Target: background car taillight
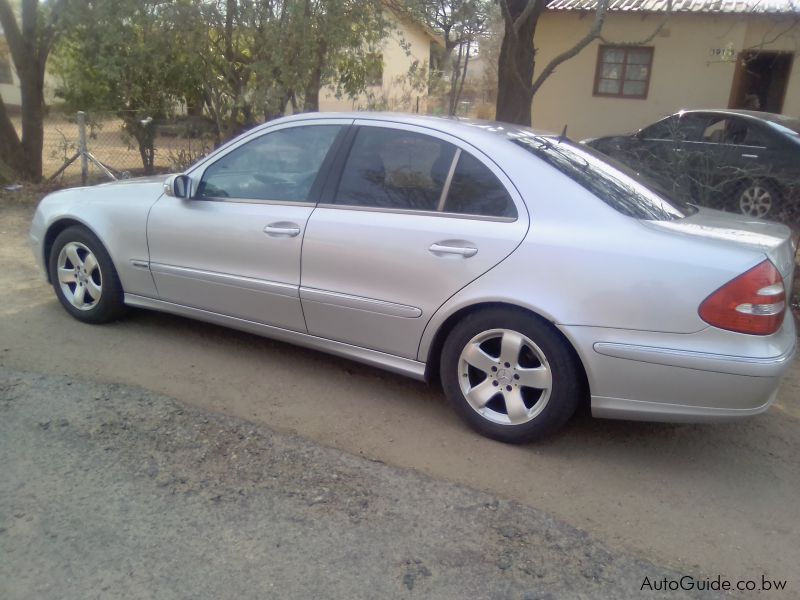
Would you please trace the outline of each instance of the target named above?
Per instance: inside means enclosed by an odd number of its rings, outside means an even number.
[[[782,325],[786,308],[786,296],[782,276],[770,260],[766,260],[724,285],[704,300],[699,309],[699,316],[710,325],[735,332],[758,335],[768,335],[776,332]]]

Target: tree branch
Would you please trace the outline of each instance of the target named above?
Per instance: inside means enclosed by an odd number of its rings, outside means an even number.
[[[535,0],[529,0],[524,10],[520,14],[513,22],[513,28],[516,36],[518,34],[525,22],[533,13],[539,3]],[[502,1],[505,3],[505,0]]]
[[[0,0],[0,24],[3,28],[5,37],[8,44],[12,60],[16,66],[22,65],[26,55],[25,43],[15,16],[8,0]]]
[[[621,42],[610,42],[602,36],[602,30],[608,11],[609,0],[598,0],[594,22],[588,33],[571,48],[552,59],[535,80],[532,87],[532,96],[536,93],[544,82],[556,69],[562,63],[578,54],[587,46],[595,40],[599,40],[606,44],[618,46],[638,46],[646,44],[653,40],[661,31],[672,15],[673,0],[668,0],[665,17],[651,33],[651,34],[642,40]]]
[[[556,69],[561,64],[567,60],[575,56],[584,48],[599,37],[602,30],[607,13],[609,0],[598,0],[598,4],[596,9],[594,22],[588,33],[573,46],[564,52],[553,58],[545,67],[533,83],[531,90],[533,97],[544,82]]]

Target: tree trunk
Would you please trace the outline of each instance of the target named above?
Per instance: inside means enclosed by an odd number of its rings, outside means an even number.
[[[322,64],[316,64],[312,69],[309,76],[303,96],[303,112],[319,112],[319,102],[321,82],[321,76]]]
[[[309,76],[304,94],[304,99],[303,112],[315,112],[319,111],[319,100],[322,77],[322,71],[327,51],[327,43],[322,39],[318,44],[315,57],[315,62]]]
[[[54,0],[48,4],[50,11],[49,22],[45,24],[38,23],[41,16],[38,0],[23,0],[20,7],[21,19],[19,24],[8,0],[0,0],[0,21],[20,82],[22,106],[22,136],[20,141],[7,114],[4,106],[0,106],[0,158],[17,171],[20,176],[36,182],[42,178],[43,123],[45,110],[44,93],[44,78],[46,61],[56,33],[57,22],[67,0]]]
[[[41,75],[37,72],[20,74],[20,78],[22,109],[22,146],[27,167],[24,172],[32,181],[39,181],[43,176],[43,146],[44,128],[43,124],[45,109],[44,93],[43,89],[44,83],[44,69],[41,67]]]
[[[498,92],[496,114],[496,120],[527,126],[531,126],[531,113],[533,94],[532,84],[535,61],[534,35],[539,16],[545,4],[544,0],[507,0],[508,12],[504,15],[505,29],[498,64]],[[515,26],[515,21],[526,11],[529,1],[539,5],[520,22]]]
[[[17,175],[24,173],[26,168],[23,149],[17,132],[12,122],[1,97],[0,98],[0,162],[4,163]]]

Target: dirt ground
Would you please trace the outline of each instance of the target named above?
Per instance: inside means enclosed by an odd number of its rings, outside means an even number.
[[[0,370],[0,528],[0,596],[5,600],[85,600],[89,598],[330,599],[412,598],[553,600],[638,599],[643,581],[678,580],[682,574],[611,550],[583,532],[532,507],[332,449],[240,419],[222,416],[131,386]],[[695,592],[648,593],[653,598],[708,598]]]
[[[191,406],[263,425],[356,455],[417,471],[437,479],[466,485],[546,512],[597,537],[611,548],[685,572],[737,578],[766,576],[789,579],[796,598],[800,585],[796,570],[800,560],[800,367],[796,360],[782,386],[776,404],[764,415],[735,423],[706,425],[672,425],[594,420],[586,416],[577,417],[558,435],[534,446],[510,447],[479,437],[464,427],[446,405],[440,390],[349,361],[201,323],[156,313],[136,312],[116,324],[94,327],[77,323],[61,309],[48,286],[39,279],[25,238],[33,208],[24,202],[0,201],[0,366],[12,369],[143,387]]]

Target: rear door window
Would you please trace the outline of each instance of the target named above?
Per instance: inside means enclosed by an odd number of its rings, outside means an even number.
[[[358,130],[345,164],[334,199],[334,204],[400,210],[413,210],[475,216],[517,218],[517,211],[508,190],[488,166],[469,153],[444,140],[412,131],[379,127],[363,126]]]
[[[405,130],[374,127],[362,127],[358,131],[343,171],[334,202],[343,205],[412,210],[434,211],[438,208],[445,182],[456,150],[455,146],[439,139]]]

